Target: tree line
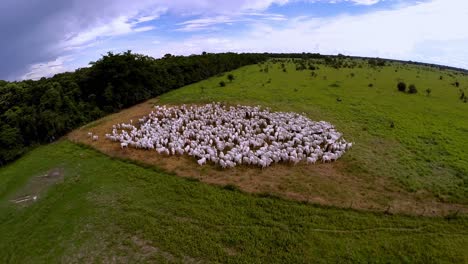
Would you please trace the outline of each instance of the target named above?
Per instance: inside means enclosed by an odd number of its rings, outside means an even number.
[[[128,51],[120,54],[109,53],[97,61],[90,63],[90,67],[79,69],[73,72],[58,74],[50,78],[43,78],[37,81],[29,80],[14,82],[0,81],[0,166],[24,154],[31,146],[51,142],[78,127],[106,115],[131,106],[169,91],[245,65],[260,63],[268,58],[265,54],[231,53],[193,55],[189,56],[174,56],[167,53],[161,60]]]

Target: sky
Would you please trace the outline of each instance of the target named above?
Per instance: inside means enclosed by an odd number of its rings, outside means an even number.
[[[117,53],[129,50],[158,58],[168,53],[175,55],[189,55],[210,52],[308,52],[326,54],[341,54],[417,61],[451,66],[468,69],[468,1],[464,0],[252,0],[142,0],[136,1],[116,0],[0,0],[0,79],[11,80],[36,79],[89,66],[89,62],[97,60],[109,51]]]

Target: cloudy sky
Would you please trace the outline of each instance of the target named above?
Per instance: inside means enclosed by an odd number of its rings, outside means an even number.
[[[468,68],[468,0],[426,0],[422,1],[384,0],[160,0],[141,0],[137,1],[113,0],[0,0],[0,30],[2,37],[0,44],[0,78],[9,80],[34,79],[87,66],[90,61],[96,60],[108,51],[119,52],[129,50],[159,58],[166,53],[186,55],[206,52],[318,52],[324,54],[341,54],[412,60]]]

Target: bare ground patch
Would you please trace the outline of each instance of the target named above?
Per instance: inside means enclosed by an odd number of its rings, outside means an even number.
[[[32,177],[25,186],[18,191],[10,198],[10,202],[22,206],[26,206],[31,204],[40,199],[44,194],[49,187],[55,184],[63,181],[65,173],[63,168],[55,168],[48,171],[43,174]]]
[[[136,120],[148,114],[157,100],[153,99],[136,106],[108,116],[70,133],[68,137],[71,141],[86,144],[110,156],[138,161],[159,167],[183,177],[194,178],[206,183],[223,186],[229,184],[234,185],[243,191],[260,194],[272,194],[285,198],[325,205],[374,211],[382,211],[388,213],[401,213],[415,215],[437,216],[450,214],[455,212],[468,213],[468,205],[439,202],[433,194],[423,191],[411,193],[403,189],[390,179],[383,177],[376,177],[365,173],[357,174],[350,174],[348,168],[352,164],[348,161],[342,160],[329,164],[318,164],[314,165],[300,164],[296,165],[278,164],[262,169],[252,167],[242,166],[224,170],[212,165],[199,166],[193,158],[185,156],[168,156],[158,155],[155,151],[130,149],[121,149],[119,144],[105,139],[105,134],[110,133],[114,124],[121,122],[127,122],[131,119]],[[87,132],[92,132],[100,137],[99,141],[94,141],[88,137]]]

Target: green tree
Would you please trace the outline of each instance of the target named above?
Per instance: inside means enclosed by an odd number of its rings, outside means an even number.
[[[425,91],[427,96],[431,96],[430,95],[432,91],[430,88],[427,88]]]
[[[8,123],[4,125],[0,126],[0,165],[4,164],[5,162],[13,159],[22,154],[24,150],[23,141],[20,130],[18,128],[9,126]]]
[[[52,84],[48,84],[48,88],[49,87],[40,99],[40,109],[43,110],[50,110],[59,111],[59,110],[62,105],[62,99],[60,93],[57,89],[59,87]]]
[[[403,82],[399,82],[397,86],[398,90],[398,91],[403,92],[407,91],[406,90],[406,84]]]
[[[414,94],[417,93],[417,90],[415,85],[413,84],[411,84],[408,89],[408,93],[410,94]]]
[[[104,93],[103,95],[106,101],[106,103],[110,104],[112,103],[114,98],[113,91],[114,89],[111,83],[108,83],[106,89],[105,87]]]

